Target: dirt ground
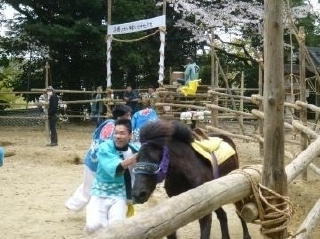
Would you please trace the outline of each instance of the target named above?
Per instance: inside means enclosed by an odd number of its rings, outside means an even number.
[[[43,239],[60,238],[69,239],[84,238],[83,229],[85,222],[85,212],[74,213],[67,210],[64,205],[68,198],[82,181],[83,175],[82,159],[90,144],[94,126],[74,125],[64,125],[58,131],[59,147],[46,147],[47,139],[43,126],[33,127],[0,127],[0,145],[4,146],[7,152],[14,155],[6,158],[3,166],[0,170],[0,238],[9,239],[22,238]],[[300,224],[314,204],[320,197],[320,177],[309,170],[309,180],[305,182],[298,178],[289,187],[289,197],[294,206],[295,213],[290,223],[289,231],[295,232]],[[257,143],[249,143],[236,139],[241,165],[256,164],[261,164],[261,158],[259,158],[259,148]],[[231,238],[236,239],[242,238],[241,229],[231,205],[227,205]],[[178,230],[179,238],[190,239],[199,238],[198,222],[193,222]],[[136,207],[136,212],[138,213],[164,200],[166,196],[160,184],[149,202]],[[253,239],[263,238],[259,232],[259,226],[250,224],[249,228]],[[216,218],[214,217],[211,238],[220,238],[220,232]],[[293,154],[298,154],[299,146],[293,145],[285,148]],[[311,238],[320,238],[320,227],[319,223]],[[319,160],[316,164],[320,166]]]

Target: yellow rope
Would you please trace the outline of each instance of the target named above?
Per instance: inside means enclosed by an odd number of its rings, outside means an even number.
[[[231,173],[242,173],[250,182],[253,193],[253,197],[248,198],[250,201],[254,201],[258,208],[258,212],[259,220],[253,222],[261,225],[261,233],[265,235],[282,231],[287,228],[289,222],[293,214],[293,206],[287,197],[281,195],[259,183],[257,183],[254,177],[242,170],[245,168],[256,169],[252,166],[248,166],[234,171]]]
[[[114,41],[123,42],[129,43],[134,42],[140,41],[148,38],[158,33],[159,32],[165,32],[165,28],[160,28],[154,32],[150,34],[139,38],[133,39],[122,39],[116,38],[112,36],[112,38]]]

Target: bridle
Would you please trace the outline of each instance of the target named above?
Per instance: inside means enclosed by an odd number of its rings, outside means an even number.
[[[137,174],[152,175],[156,175],[157,179],[157,183],[160,183],[165,179],[170,161],[169,154],[169,150],[167,146],[164,146],[163,149],[162,153],[162,157],[159,163],[160,164],[154,163],[144,162],[140,162],[136,163],[133,167],[133,173]],[[142,143],[141,147],[145,146],[143,145],[148,145],[147,141],[146,143]]]

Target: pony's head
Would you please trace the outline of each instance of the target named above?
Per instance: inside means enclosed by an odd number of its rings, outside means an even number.
[[[132,192],[133,200],[137,203],[143,203],[147,201],[155,188],[158,181],[157,180],[158,175],[160,172],[160,165],[161,159],[164,154],[164,150],[166,147],[167,143],[171,136],[171,123],[164,121],[157,120],[159,121],[150,122],[141,128],[140,133],[140,137],[141,147],[138,154],[137,158],[137,162],[134,166],[133,171],[135,174],[135,180]]]
[[[137,203],[143,203],[147,201],[154,190],[157,183],[162,182],[165,178],[169,165],[169,147],[170,141],[174,139],[182,142],[189,143],[193,141],[193,137],[191,131],[183,124],[178,122],[164,121],[159,120],[147,124],[141,128],[140,135],[141,148],[140,149],[137,158],[137,162],[134,166],[135,180],[132,193],[134,201]]]

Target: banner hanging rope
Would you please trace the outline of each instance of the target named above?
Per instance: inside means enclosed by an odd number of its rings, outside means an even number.
[[[160,42],[161,42],[159,51],[160,55],[159,68],[159,78],[158,82],[161,86],[163,84],[164,76],[164,55],[165,37],[166,15],[162,15],[157,17],[149,19],[137,21],[129,23],[120,24],[112,25],[108,25],[108,33],[106,41],[107,43],[107,60],[106,64],[107,72],[107,88],[111,88],[112,84],[111,77],[111,51],[112,47],[111,46],[112,40],[123,42],[135,42],[143,40],[160,32]],[[150,29],[158,27],[160,28],[152,33],[137,39],[131,39],[127,40],[115,38],[112,35],[131,33]]]

